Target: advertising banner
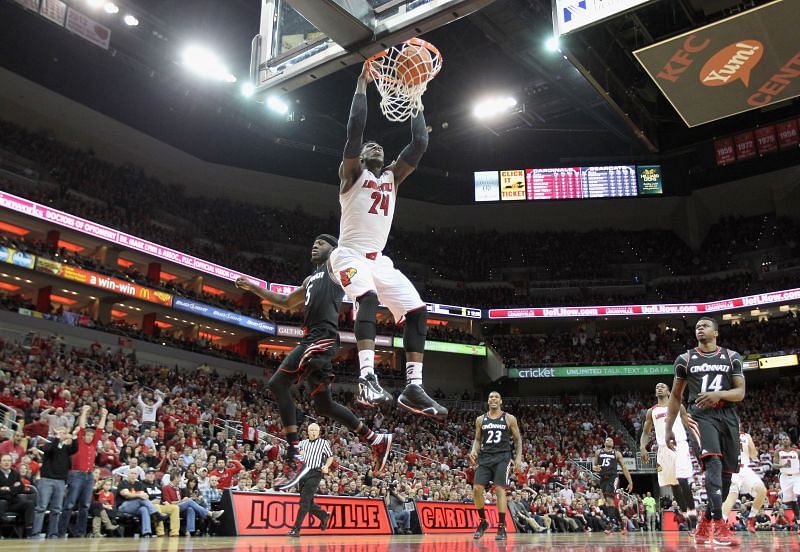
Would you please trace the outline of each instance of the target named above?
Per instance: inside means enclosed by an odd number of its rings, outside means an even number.
[[[67,9],[67,5],[60,0],[42,0],[39,11],[40,15],[63,27]]]
[[[423,535],[424,534],[451,533],[473,533],[480,521],[475,505],[455,502],[415,501],[415,505]],[[490,527],[487,531],[487,534],[495,533],[499,520],[496,505],[486,504],[485,509],[486,517]],[[506,525],[507,533],[513,533],[517,531],[513,522]]]
[[[506,201],[517,201],[526,199],[526,193],[525,174],[523,170],[506,170],[500,172],[500,188],[501,200]]]
[[[109,49],[110,38],[111,32],[109,28],[97,22],[74,8],[69,8],[67,13],[65,26],[68,30],[90,42],[102,48]]]
[[[800,43],[797,38],[800,25],[800,12],[796,0],[778,0],[635,51],[634,55],[689,127],[696,126],[753,109],[762,108],[800,95]]]
[[[267,282],[198,258],[177,251],[137,237],[49,207],[15,195],[0,191],[0,206],[77,232],[117,244],[127,249],[133,250],[201,272],[227,280],[234,281],[240,277],[244,277],[262,287],[267,288]]]
[[[425,344],[425,351],[470,355],[475,356],[486,356],[487,352],[486,347],[482,345],[476,345],[456,343],[427,340]],[[396,348],[403,348],[403,339],[400,337],[393,337],[393,346]]]
[[[291,326],[278,324],[280,325],[277,325],[276,334],[279,337],[301,338],[305,336],[305,331],[303,327],[297,326]]]
[[[798,133],[798,124],[797,120],[790,120],[776,124],[776,129],[779,147],[782,150],[796,148],[800,142],[800,136]]]
[[[553,14],[555,34],[557,36],[589,26],[651,1],[653,0],[554,0],[553,5]]]
[[[715,154],[716,158],[716,162],[718,166],[725,166],[736,162],[736,158],[734,142],[732,137],[726,137],[714,141]]]
[[[393,347],[393,338],[389,336],[381,335],[377,335],[375,339],[375,343],[377,346],[388,347]],[[345,331],[339,331],[339,335],[341,343],[356,343],[355,335],[353,332]]]
[[[0,246],[0,262],[11,264],[28,269],[33,269],[36,261],[36,256],[34,255],[3,246]]]
[[[181,297],[175,296],[173,302],[173,308],[189,312],[217,320],[264,333],[270,335],[275,335],[276,331],[276,324],[272,322],[263,320],[256,319],[234,312]]]
[[[678,315],[709,313],[783,302],[800,300],[800,288],[793,289],[771,292],[705,303],[630,305],[605,306],[566,307],[489,309],[488,314],[489,319],[589,317],[605,316],[640,316],[680,314]]]
[[[480,171],[474,173],[474,196],[476,202],[499,201],[500,199],[499,171]]]
[[[757,154],[755,136],[751,130],[747,132],[741,133],[734,136],[734,141],[737,160],[742,161],[755,158]]]
[[[769,126],[765,127],[757,128],[754,132],[756,140],[756,143],[759,155],[762,155],[778,151],[778,144],[774,126]]]
[[[790,355],[784,355],[772,357],[767,357],[758,359],[759,368],[764,369],[798,366],[798,354],[792,354]]]
[[[660,165],[640,165],[636,167],[637,172],[638,190],[638,195],[659,195],[663,194],[662,174]]]
[[[508,377],[518,379],[562,378],[581,377],[639,376],[666,375],[672,375],[674,371],[672,363],[662,365],[634,365],[612,366],[593,366],[513,368],[508,368]]]
[[[242,536],[265,536],[274,535],[285,536],[292,527],[299,509],[299,495],[282,493],[258,493],[226,490],[223,495],[222,504],[225,511],[220,528],[223,534]],[[328,527],[324,534],[319,530],[319,521],[311,515],[307,516],[301,529],[302,535],[392,535],[392,529],[383,499],[323,496],[315,496],[314,501],[330,515]]]

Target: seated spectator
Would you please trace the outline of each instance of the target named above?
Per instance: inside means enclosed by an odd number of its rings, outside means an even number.
[[[140,527],[141,531],[141,537],[146,538],[152,536],[151,516],[158,522],[163,522],[169,519],[169,515],[160,513],[156,507],[150,501],[143,482],[139,480],[137,471],[132,469],[127,472],[126,478],[118,485],[118,494],[121,500],[118,506],[118,510],[123,513],[138,515],[141,521]]]
[[[25,529],[28,534],[32,536],[35,507],[35,498],[27,490],[21,479],[19,472],[13,469],[12,464],[13,462],[10,454],[3,454],[0,458],[0,515],[9,512],[15,512],[21,514]]]

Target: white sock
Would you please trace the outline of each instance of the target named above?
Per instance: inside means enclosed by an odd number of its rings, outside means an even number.
[[[374,358],[375,354],[374,350],[370,350],[362,350],[358,352],[360,369],[360,374],[362,378],[370,374],[374,374]]]
[[[422,376],[423,364],[420,362],[406,362],[406,373],[407,383],[410,384],[422,385]]]

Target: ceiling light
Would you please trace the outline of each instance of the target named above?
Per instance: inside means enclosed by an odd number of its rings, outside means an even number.
[[[270,96],[267,100],[266,104],[268,108],[278,113],[283,114],[287,113],[289,108],[288,104],[274,96]]]
[[[104,11],[109,14],[115,14],[119,12],[119,7],[115,4],[112,2],[107,2],[103,7]]]
[[[250,97],[254,94],[255,90],[255,86],[251,83],[247,82],[242,85],[241,90],[242,95],[246,97]]]
[[[220,81],[232,82],[236,82],[236,77],[229,72],[217,55],[212,52],[208,49],[200,46],[193,45],[186,48],[183,52],[181,57],[183,65],[190,71],[200,76]]]
[[[104,5],[104,0],[86,0],[86,2],[91,8],[95,8],[95,9],[99,8]]]
[[[499,96],[497,97],[489,98],[482,100],[476,104],[473,109],[474,116],[478,118],[485,118],[490,117],[507,112],[512,108],[517,105],[517,101],[513,97],[507,96]]]
[[[554,52],[560,51],[560,42],[558,37],[553,36],[547,39],[545,43],[545,47],[547,51]]]
[[[123,20],[126,25],[131,26],[138,26],[139,22],[139,20],[134,16],[130,14],[128,14],[124,16]]]

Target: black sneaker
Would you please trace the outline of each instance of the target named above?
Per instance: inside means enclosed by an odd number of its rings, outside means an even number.
[[[380,476],[382,473],[392,448],[393,435],[390,433],[375,434],[377,439],[375,443],[371,444],[373,463],[373,476]]]
[[[324,531],[323,532],[327,530],[330,516],[330,514],[326,512],[324,512],[319,516],[320,522],[320,531]]]
[[[386,403],[390,403],[394,400],[391,394],[384,390],[377,381],[377,377],[373,374],[369,374],[363,377],[359,377],[358,382],[358,394],[355,401],[362,406],[371,407],[379,406]]]
[[[297,528],[292,528],[288,534],[287,532],[287,536],[294,537],[299,537],[300,535],[300,530]]]
[[[507,540],[507,536],[506,529],[504,525],[498,525],[497,533],[495,539],[498,541],[502,541]]]
[[[278,490],[284,490],[290,488],[298,483],[300,479],[306,474],[305,463],[300,459],[296,457],[287,460],[284,470],[284,476],[274,482],[274,488]]]
[[[482,520],[476,530],[473,536],[473,539],[477,540],[481,538],[489,527],[488,521]]]
[[[429,397],[425,391],[420,385],[412,384],[408,384],[397,400],[400,407],[412,413],[430,417],[439,420],[445,420],[448,414],[448,410]]]

